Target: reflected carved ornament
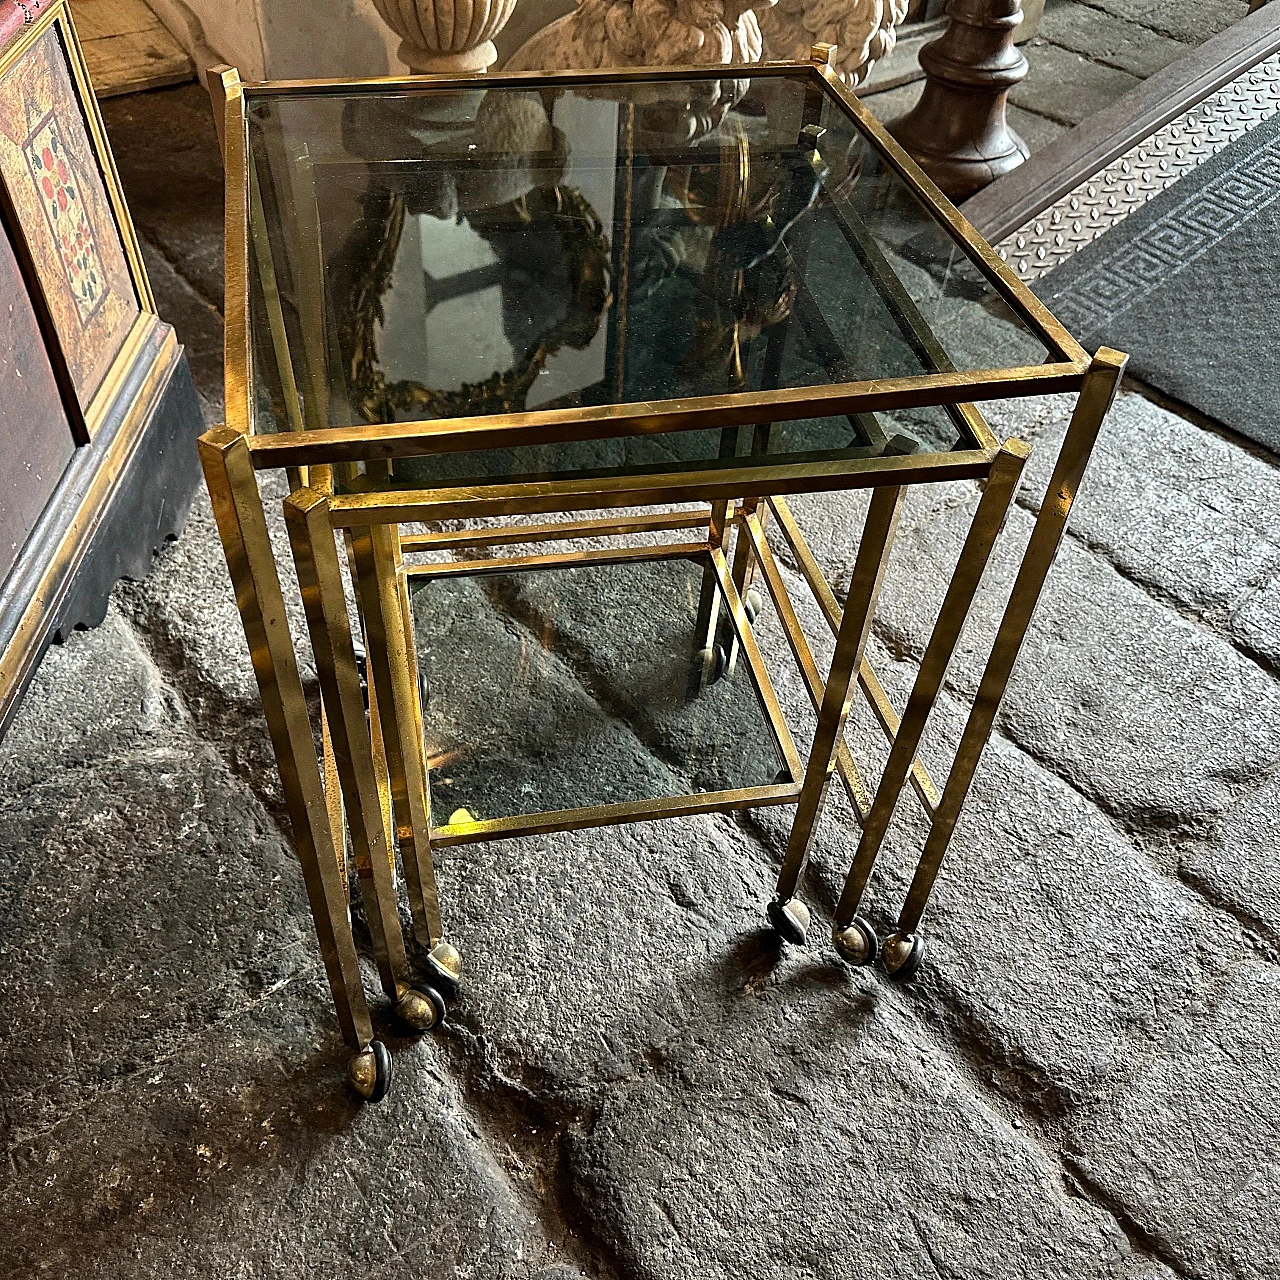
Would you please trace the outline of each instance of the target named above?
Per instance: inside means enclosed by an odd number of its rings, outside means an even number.
[[[778,0],[773,7],[760,10],[758,17],[767,60],[808,61],[811,47],[817,42],[836,45],[835,69],[847,85],[854,87],[866,79],[875,62],[887,56],[896,45],[896,28],[906,17],[909,0]]]
[[[875,61],[893,50],[897,26],[905,17],[908,0],[777,0],[652,0],[581,0],[577,9],[540,30],[522,46],[507,64],[509,70],[573,70],[644,65],[747,64],[763,61],[809,61],[811,47],[818,41],[837,45],[836,69],[847,84],[853,86],[865,79]]]

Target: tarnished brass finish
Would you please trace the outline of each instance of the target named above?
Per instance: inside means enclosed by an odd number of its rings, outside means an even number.
[[[508,557],[489,557],[478,559],[428,563],[408,566],[405,570],[406,576],[418,578],[437,578],[509,573],[515,569],[539,569],[590,564],[608,564],[669,558],[698,558],[707,555],[708,543],[680,543],[660,546],[625,547],[551,554]]]
[[[199,450],[216,522],[221,537],[280,774],[285,801],[330,984],[344,1036],[356,1048],[369,1044],[372,1034],[337,851],[334,846],[321,776],[269,534],[245,437],[231,428],[219,428],[200,437]]]
[[[284,509],[317,670],[342,793],[351,816],[350,830],[363,902],[384,991],[395,1000],[408,968],[397,910],[393,868],[376,784],[371,744],[367,730],[334,533],[328,521],[328,499],[304,488],[285,499]]]
[[[365,626],[372,701],[376,697],[383,749],[388,766],[395,820],[416,935],[423,946],[433,947],[443,936],[431,849],[431,827],[416,677],[416,662],[406,630],[394,549],[395,529],[382,524],[355,529],[352,541],[356,591]]]
[[[832,777],[840,776],[862,831],[835,920],[834,945],[851,964],[869,964],[881,950],[874,930],[856,913],[899,798],[908,782],[931,825],[898,925],[882,949],[886,973],[903,980],[918,967],[924,946],[918,927],[1062,533],[1080,479],[1123,369],[1124,357],[1104,349],[1090,362],[1083,351],[837,79],[830,47],[816,46],[808,66],[752,67],[751,77],[804,74],[847,114],[1049,353],[1044,365],[958,372],[876,245],[849,224],[880,298],[905,324],[904,339],[936,374],[814,387],[336,427],[324,425],[328,350],[309,350],[301,366],[305,391],[280,435],[249,435],[254,382],[246,300],[255,228],[244,88],[231,70],[216,75],[227,167],[227,427],[202,437],[201,453],[262,696],[329,978],[353,1057],[350,1080],[363,1097],[378,1098],[390,1082],[390,1057],[371,1036],[347,905],[342,849],[349,829],[382,984],[403,1020],[421,1030],[436,1023],[462,975],[461,956],[443,938],[432,851],[484,841],[766,805],[797,804],[770,918],[782,936],[799,943],[809,932],[809,910],[796,894]],[[434,827],[409,588],[411,581],[672,559],[695,559],[703,568],[697,635],[710,657],[745,665],[784,769],[767,784],[479,820],[461,806]],[[1028,456],[1025,444],[998,442],[972,401],[1078,389],[1081,397],[941,796],[916,754]],[[907,485],[959,480],[986,484],[901,719],[865,653]],[[724,456],[655,473],[596,472],[397,490],[392,462],[409,457],[715,428],[730,434],[755,426],[748,457]],[[867,415],[884,410],[945,404],[962,445],[951,452],[799,454],[782,461],[765,452],[772,424],[840,413],[883,448]],[[294,490],[284,506],[321,688],[321,761],[317,754],[254,472],[287,469]],[[847,597],[842,608],[785,500],[788,494],[857,488],[873,490]],[[762,582],[818,718],[807,762],[798,755],[755,635],[756,579]],[[722,68],[627,69],[588,73],[484,77],[483,89],[589,87],[722,77]],[[837,642],[824,679],[764,528],[768,514]],[[416,93],[477,87],[475,80],[440,78],[256,86],[251,95]],[[888,764],[872,786],[845,737],[850,707],[860,690],[889,742]],[[727,128],[720,189],[697,209],[738,210],[752,197],[742,135]],[[397,848],[430,986],[411,983],[396,908]],[[366,651],[367,718],[348,615],[337,540],[345,542]],[[487,550],[626,537],[642,544],[490,556]],[[303,294],[318,308],[326,278],[313,261]],[[320,342],[314,315],[296,318],[306,346]],[[454,551],[452,560],[405,563],[405,556]],[[616,258],[609,277],[624,295],[631,284]],[[359,384],[374,400],[392,395],[376,378]],[[271,324],[270,340],[288,346],[284,325]],[[523,525],[508,518],[541,514],[555,518]],[[694,504],[679,511],[634,511],[666,504]],[[453,519],[478,522],[471,528],[439,529]],[[678,543],[659,535],[694,531]],[[621,136],[635,140],[630,115]]]
[[[1103,347],[1094,358],[1078,401],[998,631],[973,706],[965,726],[926,845],[899,918],[899,932],[912,935],[917,930],[1023,642],[1046,579],[1066,529],[1068,517],[1099,432],[1114,399],[1128,356]]]
[[[1030,447],[1019,439],[1008,442],[997,457],[940,610],[939,617],[927,647],[902,720],[893,733],[891,750],[834,919],[838,930],[847,926],[854,916],[925,729],[927,718],[933,709],[988,560],[1016,491]]]
[[[936,454],[858,460],[855,472],[848,461],[830,461],[694,470],[658,476],[611,475],[584,479],[462,486],[432,490],[338,494],[332,501],[332,519],[338,527],[351,528],[374,523],[392,524],[646,505],[693,501],[715,501],[795,493],[986,478],[992,456],[975,450],[950,454],[945,462]],[[251,446],[264,438],[251,437]]]
[[[452,989],[456,989],[462,980],[463,966],[461,954],[453,945],[447,942],[440,942],[429,952],[426,962],[426,966],[434,981],[447,993]]]
[[[377,1103],[385,1098],[390,1088],[392,1079],[392,1062],[389,1052],[381,1042],[375,1040],[351,1057],[348,1066],[348,1082],[357,1094],[368,1102]]]
[[[348,1064],[348,1076],[351,1086],[358,1094],[367,1099],[371,1098],[376,1085],[377,1073],[377,1066],[374,1054],[371,1050],[365,1050],[353,1056]]]
[[[853,678],[862,664],[880,590],[899,521],[905,490],[900,487],[885,487],[873,493],[836,642],[836,649],[826,684],[797,811],[776,890],[778,900],[785,902],[794,896],[803,867],[812,846],[816,827],[836,765],[837,753],[851,706]]]
[[[428,1031],[446,1019],[446,1007],[440,994],[431,989],[425,993],[412,988],[402,986],[396,1004],[396,1014],[407,1026],[420,1033]]]
[[[671,514],[645,515],[627,519],[623,518],[468,529],[458,531],[401,535],[401,550],[405,554],[461,547],[475,548],[605,536],[618,536],[636,533],[708,528],[711,516],[704,512],[681,512]]]
[[[432,843],[437,848],[483,841],[588,829],[595,827],[735,810],[760,806],[786,804],[796,801],[801,789],[800,783],[780,783],[773,785],[700,793],[683,797],[647,799],[515,817],[481,820],[472,819],[458,820],[458,814],[452,815],[449,824],[432,830]]]

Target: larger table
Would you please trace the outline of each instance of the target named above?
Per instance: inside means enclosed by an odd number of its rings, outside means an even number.
[[[822,45],[806,65],[511,76],[246,85],[229,69],[217,75],[227,173],[227,425],[201,439],[202,458],[275,749],[283,791],[358,1092],[377,1100],[390,1084],[390,1057],[373,1033],[351,920],[348,865],[354,866],[383,989],[405,1022],[423,1030],[443,1018],[461,975],[461,956],[444,935],[433,854],[477,841],[765,805],[796,806],[768,920],[787,943],[804,943],[811,915],[796,893],[830,784],[838,776],[862,829],[833,922],[838,954],[903,980],[921,963],[920,922],[1125,359],[1115,351],[1086,354],[842,86]],[[1030,451],[1021,440],[999,443],[973,401],[1064,391],[1081,392],[952,763],[939,786],[919,759],[920,742]],[[896,706],[868,661],[868,640],[907,485],[981,481],[982,494],[908,697]],[[930,828],[895,929],[882,941],[858,908],[902,792],[922,806]],[[871,490],[845,599],[833,593],[786,500],[796,493]],[[310,710],[258,474],[276,469],[289,477],[283,511],[320,697]],[[798,754],[757,639],[761,609],[772,609],[817,715],[807,759]],[[802,627],[774,543],[806,581],[836,642],[825,674]],[[879,771],[849,751],[845,722],[863,695],[890,744]],[[397,909],[403,881],[415,936],[406,943]]]

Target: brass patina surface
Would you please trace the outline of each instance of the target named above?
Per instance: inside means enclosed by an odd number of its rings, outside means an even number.
[[[752,67],[753,83],[805,80],[842,117],[981,277],[983,287],[1047,353],[1042,364],[960,370],[870,234],[853,229],[848,241],[924,372],[844,381],[838,359],[816,384],[749,388],[752,343],[805,314],[804,245],[785,245],[792,282],[759,305],[752,292],[756,259],[733,254],[733,234],[773,223],[781,187],[754,170],[748,128],[736,118],[721,130],[712,179],[690,161],[674,179],[689,225],[711,229],[702,282],[714,304],[693,328],[696,357],[740,390],[662,400],[623,396],[623,372],[639,341],[624,312],[637,295],[629,220],[616,238],[628,257],[612,262],[599,217],[563,179],[563,154],[549,142],[536,154],[542,182],[485,217],[519,223],[545,210],[579,228],[563,238],[570,269],[564,314],[505,372],[449,390],[383,374],[377,348],[383,295],[409,206],[401,196],[369,205],[375,235],[345,247],[337,267],[320,253],[316,206],[294,211],[310,261],[281,256],[251,144],[249,106],[298,98],[458,103],[467,94],[551,95],[563,89],[623,98],[618,135],[626,149],[641,145],[636,102],[661,99],[663,86],[717,78],[715,68],[242,86],[232,72],[218,74],[227,175],[227,427],[206,435],[200,448],[257,674],[339,1017],[353,1051],[352,1079],[365,1097],[379,1086],[345,890],[340,818],[347,826],[383,987],[413,1027],[431,1024],[437,992],[415,990],[397,911],[397,854],[421,947],[433,950],[424,975],[451,988],[462,975],[437,904],[432,848],[760,805],[797,805],[771,915],[786,938],[802,941],[810,916],[796,896],[831,779],[839,776],[863,828],[836,917],[837,950],[854,964],[876,956],[855,915],[901,793],[913,793],[931,830],[884,961],[891,976],[906,977],[920,964],[919,923],[1069,516],[1079,483],[1123,370],[1125,357],[1104,349],[1092,361],[841,84],[819,45],[810,65]],[[722,670],[746,673],[781,768],[770,782],[484,818],[462,808],[432,817],[432,776],[410,592],[426,585],[674,562],[696,564],[702,579],[694,632],[703,644],[687,696],[697,699]],[[1028,446],[997,441],[973,401],[1077,390],[1081,396],[953,763],[939,786],[917,758],[920,742],[1023,472]],[[878,596],[908,485],[979,480],[985,489],[904,711],[899,715],[866,656]],[[548,468],[545,474],[488,474],[435,484],[417,478],[453,455],[669,436],[719,430],[720,453],[665,466]],[[319,754],[304,698],[255,471],[287,469],[292,490],[284,509],[317,666],[325,725]],[[786,503],[786,494],[855,488],[873,491],[848,592],[839,602]],[[613,393],[602,402],[525,408],[526,395],[555,350],[585,346],[610,315]],[[818,717],[807,761],[797,752],[754,633],[759,575]],[[830,671],[822,674],[764,527],[769,513],[836,640]],[[774,424],[844,414],[862,443],[823,452],[769,453]],[[957,443],[929,449],[881,430],[876,413],[943,405]],[[844,724],[861,693],[891,745],[879,780],[849,752]],[[805,124],[794,152],[822,181],[821,127]],[[285,157],[305,193],[314,189],[321,160],[310,154]],[[618,190],[629,212],[635,193],[630,152]],[[537,553],[535,543],[607,542],[607,546]],[[260,407],[269,400],[277,432],[258,434]],[[366,654],[358,655],[348,616],[358,614]],[[335,390],[355,388],[350,422]],[[680,503],[685,510],[636,513],[634,509]],[[324,329],[333,285],[338,319]],[[809,192],[791,226],[820,200]],[[541,514],[555,518],[523,525],[509,518]]]

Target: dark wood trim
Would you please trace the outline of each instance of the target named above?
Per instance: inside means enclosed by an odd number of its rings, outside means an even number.
[[[148,401],[141,412],[113,412],[90,444],[78,449],[9,576],[0,585],[0,738],[4,734],[48,644],[63,640],[73,629],[100,623],[117,578],[143,576],[157,547],[180,532],[201,474],[194,444],[204,422],[183,350],[175,345],[163,356],[168,362],[154,388],[147,387],[158,351],[139,361],[120,393],[122,411],[141,393]],[[122,448],[105,495],[95,499],[107,459]],[[156,335],[162,349],[170,327],[161,324]]]
[[[855,89],[859,97],[864,98],[922,80],[925,74],[919,63],[919,51],[927,43],[941,34],[946,28],[946,14],[898,28],[896,47],[887,57],[876,62],[868,78]],[[1023,44],[1034,38],[1038,31],[1044,8],[1044,0],[1023,0],[1023,23],[1017,29],[1014,39],[1015,44]]]
[[[1028,221],[1160,128],[1280,48],[1280,4],[1270,4],[1239,20],[1189,55],[1158,72],[1110,106],[1055,140],[1048,148],[1033,155],[1029,161],[966,201],[960,209],[989,241],[996,243]]]

